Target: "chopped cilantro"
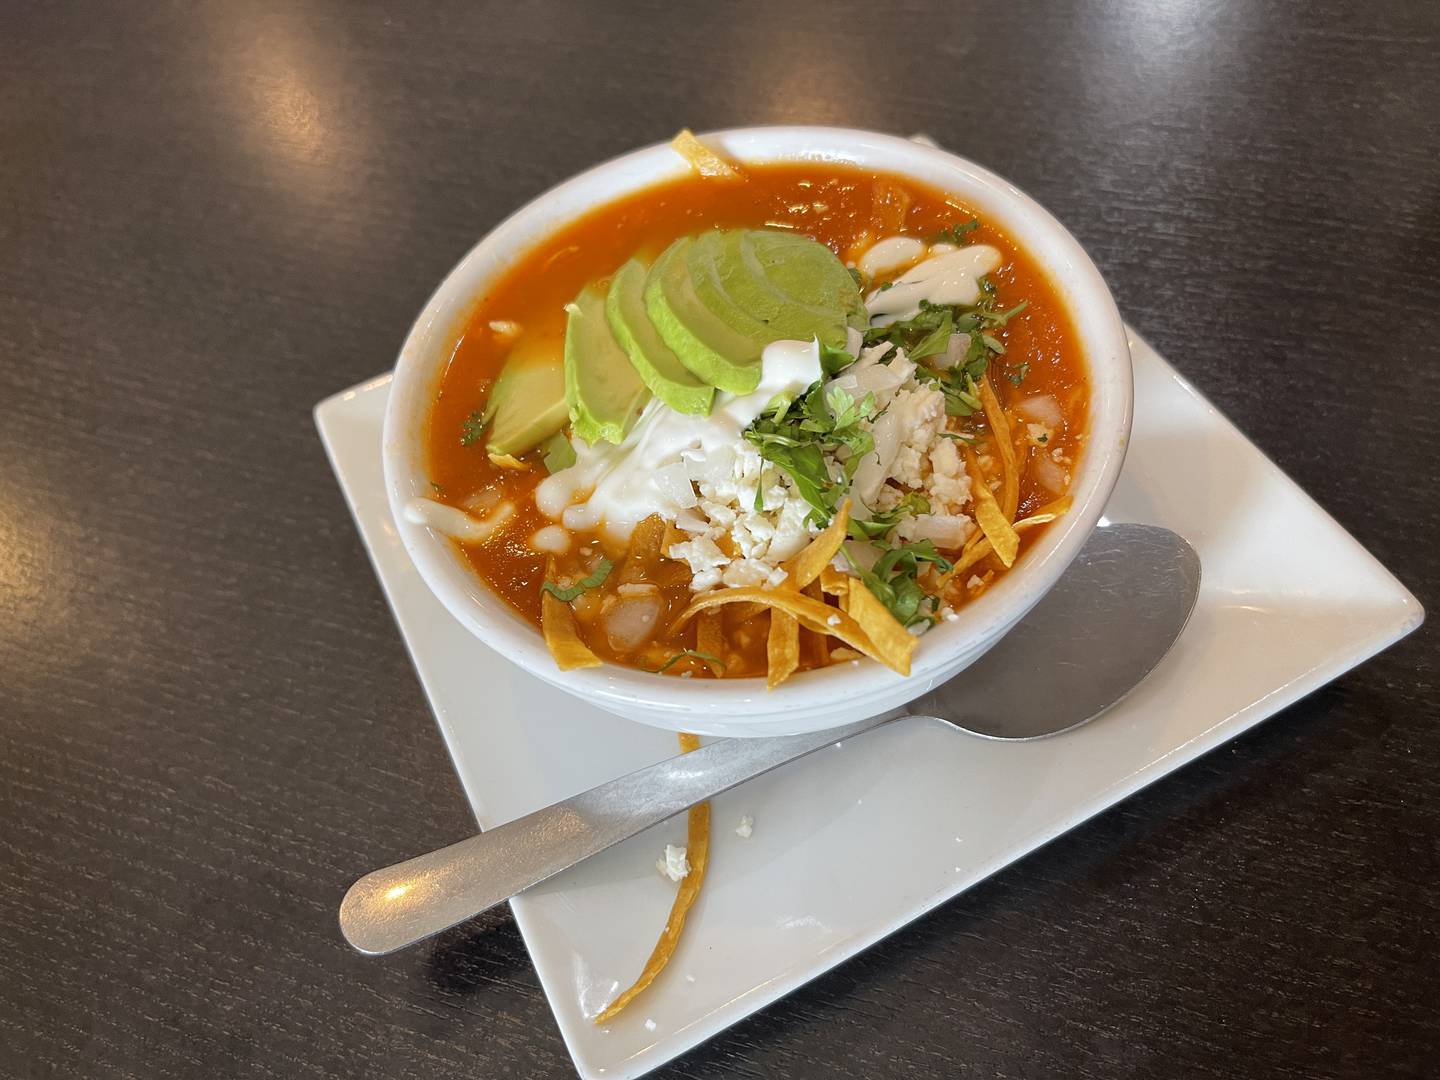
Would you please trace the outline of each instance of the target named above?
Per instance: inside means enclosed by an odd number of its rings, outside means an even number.
[[[986,322],[992,327],[1005,325],[1011,318],[1023,311],[1028,307],[1029,300],[1024,300],[1005,312],[995,313],[986,311],[983,316]]]
[[[857,267],[847,267],[848,272],[856,284],[857,288],[863,288],[864,284],[864,279],[861,272]]]
[[[670,657],[659,667],[652,671],[657,674],[662,673],[675,664],[683,659],[690,658],[699,660],[718,665],[722,671],[726,666],[723,660],[714,655],[697,650],[686,648]]]
[[[910,351],[925,342],[932,351],[928,355],[943,351],[955,326],[956,309],[920,300],[918,313],[912,318],[869,329],[864,336],[864,344],[868,346],[886,343],[905,349],[908,355]],[[941,328],[950,327],[941,334]]]
[[[910,492],[893,509],[876,513],[866,520],[850,519],[848,529],[850,537],[857,540],[873,540],[882,539],[897,525],[903,517],[930,512],[930,503],[920,492]]]
[[[462,446],[470,446],[481,438],[489,423],[489,417],[477,409],[471,412],[462,423],[460,441]]]
[[[611,572],[613,564],[610,560],[602,558],[592,573],[568,587],[562,588],[547,580],[542,583],[542,590],[567,603],[571,602],[584,592],[602,584]]]
[[[1019,386],[1028,375],[1029,367],[1029,362],[1023,362],[1011,371],[1007,372],[1006,377],[1013,385]]]
[[[894,281],[888,281],[880,284],[878,291],[883,292],[890,289],[895,285]]]
[[[946,308],[939,324],[907,352],[909,359],[917,362],[927,357],[946,352],[950,338],[954,332],[954,321],[953,312]]]
[[[937,551],[932,541],[926,540],[894,548],[886,549],[870,570],[863,570],[846,547],[845,554],[853,571],[900,623],[907,628],[920,623],[934,623],[936,601],[917,582],[922,563],[930,563],[947,573],[954,565]]]
[[[846,367],[855,362],[856,358],[845,349],[837,346],[822,343],[820,345],[820,356],[822,371],[826,377],[831,377],[837,374]]]
[[[973,218],[968,221],[955,224],[943,229],[936,236],[933,242],[943,242],[962,246],[965,242],[964,237],[980,228],[979,219]]]
[[[783,469],[811,508],[810,517],[820,524],[826,524],[837,508],[863,455],[874,448],[871,433],[860,427],[860,421],[870,418],[876,410],[871,394],[858,402],[839,386],[826,389],[823,381],[817,383],[782,416],[761,416],[744,433],[745,439],[755,446],[763,458]],[[847,452],[839,476],[832,475],[825,454],[834,455],[842,449]]]

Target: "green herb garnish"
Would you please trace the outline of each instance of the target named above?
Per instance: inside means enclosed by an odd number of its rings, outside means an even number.
[[[883,539],[906,516],[929,513],[931,508],[927,499],[918,492],[911,492],[906,494],[899,504],[889,510],[875,513],[868,520],[860,520],[853,517],[849,520],[848,530],[850,537],[857,540],[874,540]]]
[[[957,309],[920,300],[918,313],[911,319],[893,322],[884,326],[870,328],[864,334],[864,345],[869,346],[886,343],[902,348],[909,354],[923,343],[931,350],[926,355],[944,351],[950,335],[954,330]]]
[[[934,611],[937,601],[918,584],[918,575],[922,564],[930,563],[947,573],[954,565],[937,551],[932,541],[925,540],[894,548],[886,549],[870,570],[863,570],[851,554],[847,546],[844,550],[852,570],[900,623],[907,628],[920,623],[933,623],[936,619]]]
[[[1023,362],[1014,369],[1006,373],[1006,378],[1014,385],[1019,386],[1027,376],[1029,371],[1029,362]]]
[[[602,558],[592,573],[568,587],[563,588],[547,580],[542,583],[542,590],[549,593],[565,603],[570,603],[582,593],[600,585],[605,581],[613,568],[613,564],[610,560]]]
[[[826,377],[831,377],[837,374],[846,367],[855,362],[856,358],[845,349],[841,347],[827,344],[822,342],[819,347],[822,370]]]
[[[695,659],[718,665],[721,670],[725,669],[726,665],[720,658],[701,651],[687,648],[675,654],[669,658],[659,667],[652,671],[657,674],[662,673],[681,660],[688,658]]]
[[[935,237],[934,242],[944,242],[962,246],[965,242],[964,237],[980,228],[979,219],[973,218],[968,221],[952,225],[940,231]]]
[[[460,442],[462,446],[469,446],[479,440],[488,426],[490,419],[488,415],[477,410],[472,412],[462,421]]]
[[[863,455],[873,449],[873,436],[859,425],[876,411],[871,394],[858,402],[844,390],[834,386],[827,391],[823,381],[817,383],[782,416],[761,416],[744,433],[744,438],[757,448],[762,458],[783,469],[812,509],[809,517],[822,526],[830,520],[849,487],[851,479]],[[847,452],[838,476],[832,474],[826,460],[827,453],[833,455],[843,449]]]

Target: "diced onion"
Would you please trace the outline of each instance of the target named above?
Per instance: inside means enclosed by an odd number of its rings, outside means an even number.
[[[1051,492],[1057,494],[1063,493],[1067,486],[1065,470],[1048,455],[1044,454],[1038,454],[1031,457],[1031,471],[1037,482]]]
[[[631,653],[651,639],[657,630],[664,605],[663,597],[655,590],[645,595],[635,596],[620,596],[602,611],[601,622],[611,648],[618,653]]]
[[[658,493],[675,507],[682,509],[688,509],[697,506],[697,501],[686,464],[682,462],[674,462],[657,470],[652,474],[655,487]]]
[[[970,345],[971,339],[969,333],[953,333],[949,340],[945,351],[935,356],[930,357],[927,362],[938,369],[947,370],[958,366],[962,363]]]
[[[1047,394],[1024,399],[1014,406],[1017,412],[1027,419],[1046,426],[1054,430],[1061,426],[1063,419],[1060,407],[1054,396]]]

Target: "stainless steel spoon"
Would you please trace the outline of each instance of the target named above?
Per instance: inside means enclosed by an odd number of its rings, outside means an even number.
[[[1177,640],[1193,608],[1201,579],[1198,556],[1186,541],[1163,527],[1123,524],[1097,529],[1064,577],[1008,635],[975,664],[903,708],[845,727],[796,736],[722,740],[622,777],[577,796],[439,850],[363,876],[348,891],[339,909],[341,932],[353,947],[369,956],[392,952],[456,925],[599,852],[710,797],[814,751],[906,717],[935,718],[958,729],[996,739],[1032,739],[1069,730],[1105,712],[1142,681]]]

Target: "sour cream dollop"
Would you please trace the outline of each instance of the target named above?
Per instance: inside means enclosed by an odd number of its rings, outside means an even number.
[[[979,278],[999,268],[1003,261],[1001,253],[990,245],[973,245],[939,252],[932,248],[931,255],[911,268],[885,288],[874,290],[866,300],[866,307],[875,326],[915,317],[922,300],[939,305],[975,305],[980,299]],[[891,241],[885,240],[875,246],[882,247]]]
[[[818,341],[778,341],[765,347],[761,357],[761,379],[755,391],[745,395],[718,394],[708,416],[680,414],[655,398],[620,444],[576,442],[577,463],[546,478],[536,489],[536,504],[543,513],[575,531],[604,526],[608,535],[623,542],[639,522],[655,513],[672,522],[678,514],[696,505],[691,479],[702,473],[709,456],[733,454],[743,432],[777,397],[800,395],[823,376]]]
[[[478,519],[457,508],[427,498],[417,497],[406,502],[402,512],[407,521],[427,528],[464,544],[479,543],[487,540],[515,514],[514,503],[503,502],[483,519]]]

